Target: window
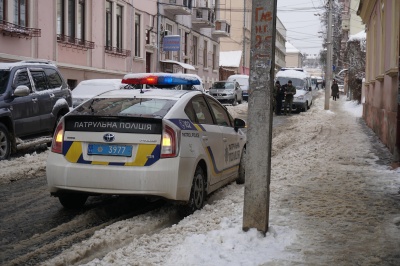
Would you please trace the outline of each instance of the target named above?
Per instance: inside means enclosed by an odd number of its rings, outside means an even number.
[[[46,77],[45,73],[42,71],[31,71],[31,74],[35,85],[35,89],[36,91],[40,91],[47,90],[48,88]]]
[[[76,15],[75,10],[75,0],[68,0],[68,12],[67,17],[68,23],[67,21],[68,28],[67,32],[69,37],[74,38],[75,36],[75,19]]]
[[[31,92],[32,90],[32,89],[28,74],[26,70],[22,70],[24,71],[19,71],[16,75],[14,81],[14,85],[13,87],[15,88],[19,86],[23,85],[27,86],[30,90]]]
[[[207,53],[208,53],[207,49],[207,45],[208,45],[207,41],[204,41],[203,56],[203,67],[206,68],[208,67],[207,62]]]
[[[219,126],[232,126],[230,118],[227,112],[216,102],[214,100],[208,99],[208,103],[210,104],[212,111],[215,117],[216,121]]]
[[[167,30],[168,34],[172,34],[173,32],[173,26],[169,24],[166,24],[166,32]],[[172,59],[172,52],[166,52],[166,54],[165,58],[168,59]]]
[[[57,34],[63,36],[58,36],[59,41],[61,39],[68,42],[78,44],[74,39],[78,39],[80,45],[85,39],[85,0],[57,0],[56,4],[57,28]],[[64,36],[68,36],[69,37],[64,39]]]
[[[192,100],[192,104],[193,108],[196,118],[196,122],[200,123],[201,124],[214,124],[213,121],[212,117],[204,98],[202,97],[197,97]],[[188,116],[192,114],[188,114],[187,112]]]
[[[193,36],[193,53],[192,56],[193,54],[192,62],[194,66],[195,64],[195,67],[198,63],[197,59],[198,57],[198,38],[195,36]]]
[[[58,72],[54,69],[45,69],[45,72],[47,76],[48,81],[49,85],[48,83],[50,89],[60,88],[62,85],[62,80]]]
[[[113,43],[112,42],[112,4],[110,1],[106,1],[106,46],[108,47],[112,47]]]
[[[122,24],[123,22],[123,7],[119,5],[117,5],[116,10],[116,35],[117,33],[116,40],[116,46],[118,49],[122,49],[123,45],[123,38],[122,40],[123,32]]]
[[[6,20],[5,15],[5,0],[0,0],[0,21],[2,20]]]
[[[20,26],[27,27],[28,22],[27,1],[25,0],[14,0],[14,24],[16,24]]]
[[[65,22],[64,13],[65,13],[64,8],[64,0],[58,0],[57,3],[57,34],[65,35],[64,32],[64,20]]]
[[[213,69],[217,69],[217,58],[216,60],[217,54],[217,49],[216,45],[213,45],[213,49],[212,62],[212,67]]]
[[[136,57],[140,57],[141,55],[140,51],[140,47],[141,41],[140,36],[141,22],[140,24],[141,16],[139,14],[135,14],[135,55]]]
[[[76,38],[83,40],[85,40],[85,4],[84,0],[79,0],[78,5],[78,19],[77,23],[78,25]]]

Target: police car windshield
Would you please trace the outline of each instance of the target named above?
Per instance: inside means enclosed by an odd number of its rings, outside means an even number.
[[[0,70],[0,94],[3,94],[5,91],[7,87],[8,79],[9,81],[10,71],[6,70]]]
[[[304,80],[295,78],[285,77],[278,77],[277,80],[279,80],[280,84],[283,85],[288,84],[286,83],[290,80],[292,81],[292,85],[296,87],[297,88],[303,88],[304,86]]]
[[[165,116],[171,108],[176,102],[175,100],[160,99],[146,98],[96,98],[91,100],[90,100],[85,103],[72,111],[73,114],[80,115],[87,115],[110,116],[121,116],[144,117],[161,118]]]

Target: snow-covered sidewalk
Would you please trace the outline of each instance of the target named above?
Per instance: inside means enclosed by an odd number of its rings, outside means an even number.
[[[252,228],[247,232],[242,232],[243,185],[232,184],[213,194],[204,208],[174,225],[165,227],[163,222],[176,212],[173,206],[115,223],[95,233],[93,237],[72,247],[45,264],[50,265],[65,265],[85,262],[90,265],[288,265],[400,265],[400,203],[399,190],[400,184],[399,171],[377,163],[378,158],[371,144],[376,141],[365,133],[368,129],[360,121],[360,107],[342,98],[337,102],[330,101],[330,111],[324,110],[323,91],[308,112],[289,117],[290,121],[274,129],[271,183],[270,226],[266,237]],[[234,113],[248,106],[243,104],[229,109]],[[96,251],[108,249],[108,254],[100,254]]]

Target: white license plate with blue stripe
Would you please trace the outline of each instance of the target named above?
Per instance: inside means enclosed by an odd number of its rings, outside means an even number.
[[[128,145],[119,145],[99,144],[89,144],[88,146],[88,150],[87,154],[90,155],[102,155],[115,156],[119,156],[130,157],[132,154],[132,146]]]

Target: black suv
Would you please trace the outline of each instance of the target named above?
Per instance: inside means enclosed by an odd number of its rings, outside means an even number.
[[[56,124],[63,115],[67,113],[72,105],[71,91],[55,65],[48,62],[23,61],[14,63],[0,63],[0,160],[7,159],[9,155],[17,150],[17,145],[19,142],[41,136],[50,136],[54,131]]]

